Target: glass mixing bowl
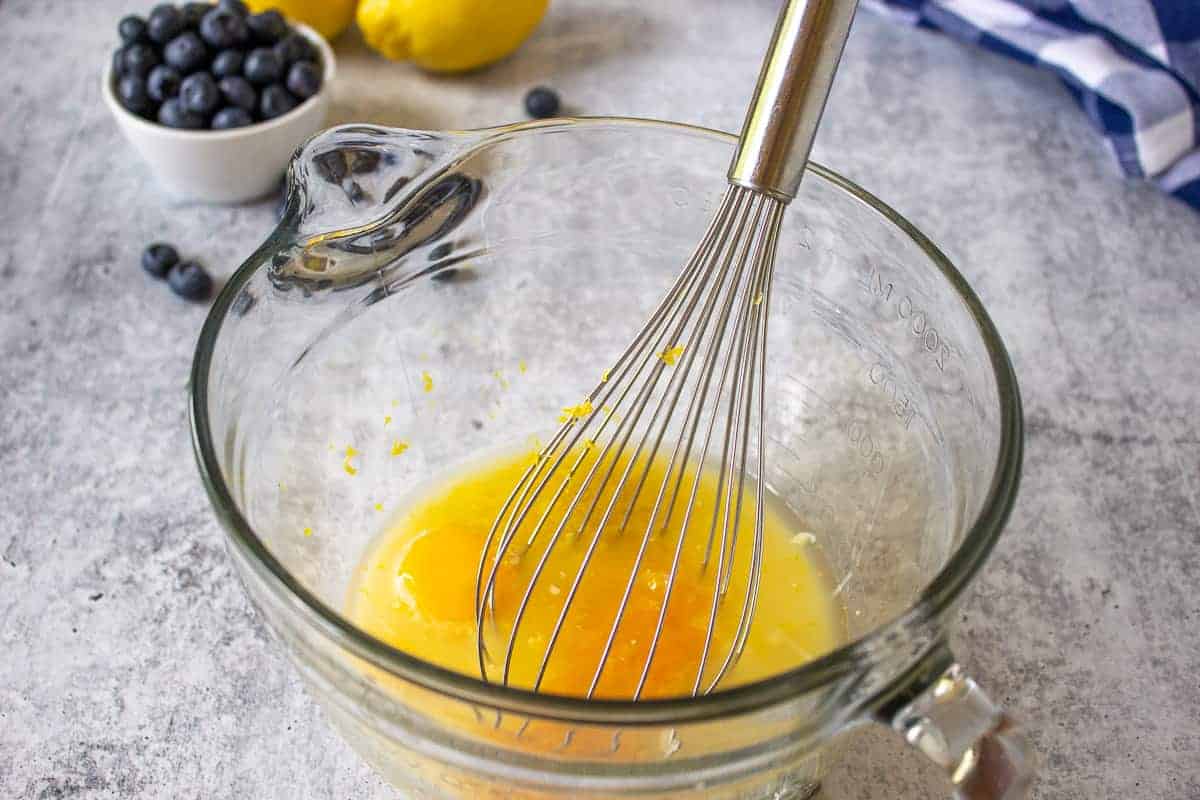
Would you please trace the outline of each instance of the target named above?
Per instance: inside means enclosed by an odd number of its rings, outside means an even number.
[[[869,720],[891,726],[945,769],[962,798],[1017,797],[1028,781],[1029,760],[1023,736],[958,667],[945,644],[953,607],[995,543],[1015,498],[1021,457],[1021,406],[1012,368],[994,326],[961,275],[914,226],[860,188],[815,163],[787,212],[778,251],[768,351],[765,482],[820,539],[848,614],[849,643],[785,675],[701,697],[634,703],[534,695],[447,671],[371,637],[343,616],[352,573],[398,500],[429,477],[486,451],[553,432],[559,409],[578,400],[634,333],[696,244],[725,187],[734,138],[712,131],[649,120],[595,119],[538,122],[479,131],[441,133],[346,126],[309,141],[291,164],[288,207],[279,227],[225,286],[203,328],[192,372],[191,420],[200,470],[247,591],[336,728],[390,782],[415,796],[806,797],[819,785],[823,747],[842,730]]]

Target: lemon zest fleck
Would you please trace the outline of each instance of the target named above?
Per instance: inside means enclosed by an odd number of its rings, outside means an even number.
[[[378,511],[383,511],[383,504],[380,502],[376,502],[374,505],[375,510]]]
[[[428,371],[423,371],[422,376],[423,390],[427,393],[432,392],[434,385],[432,377]]]
[[[683,353],[685,349],[683,345],[677,345],[663,351],[659,355],[660,360],[669,366],[674,365],[678,359]]]
[[[303,530],[303,535],[306,537],[311,537],[313,534],[313,529],[310,527],[305,527]]]
[[[392,417],[389,415],[385,415],[384,420],[384,424],[385,426],[389,425],[392,421]]]
[[[520,373],[522,374],[526,373],[527,369],[527,365],[524,360],[520,360],[518,364],[518,368]]]
[[[753,301],[753,306],[757,306],[761,305],[764,299],[764,295],[760,291]]]
[[[350,475],[356,475],[358,470],[351,464],[348,458],[343,465],[344,470]]]
[[[502,389],[505,389],[509,388],[509,383],[503,374],[501,370],[497,369],[493,371],[493,376],[497,379],[500,384]]]
[[[398,456],[404,453],[409,448],[409,444],[402,440],[395,440],[392,445],[390,452],[392,456]]]
[[[590,400],[586,399],[584,401],[576,405],[564,407],[558,421],[561,423],[583,418],[591,414],[593,410],[593,405]]]
[[[611,374],[611,370],[605,369],[601,376],[601,381],[606,383],[609,379]]]

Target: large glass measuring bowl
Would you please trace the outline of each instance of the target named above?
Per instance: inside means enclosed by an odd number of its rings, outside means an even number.
[[[824,746],[848,727],[871,721],[891,726],[944,769],[962,798],[1021,797],[1030,772],[1024,737],[958,666],[945,643],[952,610],[997,539],[1015,497],[1021,458],[1021,408],[1012,369],[996,330],[962,276],[924,236],[876,198],[824,168],[813,164],[784,220],[773,287],[767,375],[766,482],[820,541],[848,617],[846,645],[779,677],[701,697],[639,703],[597,702],[524,693],[444,670],[369,636],[342,614],[355,567],[394,502],[430,477],[495,447],[552,433],[559,410],[579,398],[620,351],[686,260],[721,196],[734,139],[712,131],[642,120],[598,119],[533,123],[480,131],[436,133],[347,126],[311,140],[292,163],[289,205],[280,226],[224,287],[201,334],[192,377],[192,419],[199,467],[247,591],[334,724],[368,761],[398,787],[421,797],[805,797],[819,784]]]

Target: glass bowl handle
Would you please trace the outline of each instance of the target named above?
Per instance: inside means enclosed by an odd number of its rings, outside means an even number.
[[[955,788],[954,800],[1020,800],[1027,797],[1035,772],[1035,759],[1031,745],[1023,729],[1002,709],[995,704],[953,658],[943,646],[940,650],[950,664],[914,694],[908,694],[900,706],[891,703],[879,720],[901,734],[909,744],[945,770]]]

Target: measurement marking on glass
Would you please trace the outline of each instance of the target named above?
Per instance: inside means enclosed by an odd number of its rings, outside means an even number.
[[[876,362],[867,369],[867,377],[871,384],[880,388],[891,403],[890,408],[892,412],[903,424],[905,429],[908,430],[917,414],[917,408],[910,395],[899,388],[898,381],[887,366],[881,362]]]
[[[864,291],[890,308],[898,321],[904,322],[909,333],[920,341],[923,350],[930,354],[938,370],[944,372],[956,350],[931,322],[927,312],[914,303],[912,296],[883,275],[878,268],[871,266],[858,282]]]

